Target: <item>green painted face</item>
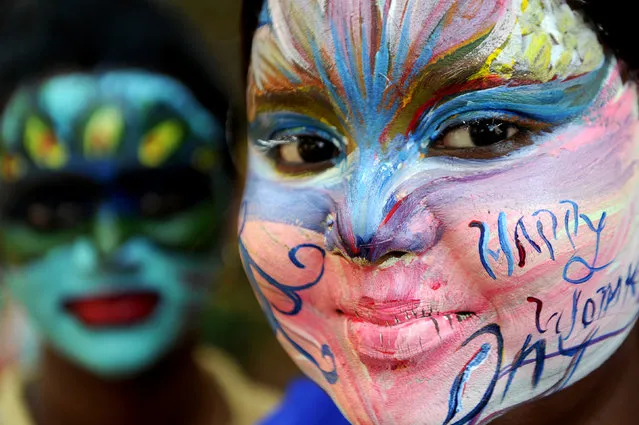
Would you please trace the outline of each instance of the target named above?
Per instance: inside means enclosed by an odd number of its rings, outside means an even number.
[[[108,377],[131,375],[153,364],[172,347],[191,325],[213,281],[216,265],[215,250],[221,219],[228,203],[229,181],[220,163],[224,139],[221,125],[202,108],[183,85],[164,76],[134,71],[119,71],[96,75],[76,74],[55,77],[39,85],[21,88],[7,107],[2,123],[2,142],[0,148],[1,233],[0,242],[6,283],[15,298],[23,305],[42,336],[62,354],[95,373]]]

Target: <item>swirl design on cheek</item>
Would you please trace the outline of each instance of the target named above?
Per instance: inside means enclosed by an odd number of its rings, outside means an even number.
[[[328,370],[323,369],[317,359],[290,336],[275,315],[275,311],[286,316],[294,316],[300,313],[303,307],[303,301],[299,292],[313,287],[323,278],[325,266],[324,262],[326,255],[325,250],[315,244],[300,244],[289,250],[288,257],[291,263],[297,268],[302,269],[306,267],[297,257],[300,250],[315,250],[322,255],[322,264],[319,272],[316,277],[309,282],[299,285],[287,285],[280,282],[262,269],[252,257],[243,242],[242,237],[246,220],[246,201],[242,207],[243,211],[239,234],[239,244],[240,254],[250,283],[270,324],[274,331],[284,337],[293,347],[297,351],[315,366],[322,374],[328,383],[335,384],[338,379],[334,354],[328,344],[322,344],[321,349],[322,358],[327,359],[332,363],[332,369]],[[257,283],[255,272],[270,285],[277,289],[291,301],[293,305],[290,309],[286,310],[279,308],[269,301]]]

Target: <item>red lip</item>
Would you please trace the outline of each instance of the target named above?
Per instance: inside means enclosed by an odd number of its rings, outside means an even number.
[[[428,304],[418,299],[404,300],[396,300],[377,302],[369,297],[362,297],[353,309],[339,310],[351,319],[355,321],[359,321],[381,326],[394,326],[409,322],[414,320],[423,318],[442,319],[461,322],[471,316],[476,315],[474,312],[460,309],[454,309],[442,310],[439,306],[435,306],[434,303]]]
[[[377,302],[364,296],[352,310],[341,310],[346,317],[349,339],[363,361],[403,361],[417,356],[436,348],[442,344],[457,338],[467,330],[477,325],[478,317],[475,312],[463,309],[442,309],[440,304],[429,304],[416,299]]]
[[[78,298],[65,302],[64,308],[88,327],[97,328],[128,327],[138,324],[149,318],[155,310],[160,301],[160,297],[158,293],[150,291],[142,292],[131,292],[83,298]]]

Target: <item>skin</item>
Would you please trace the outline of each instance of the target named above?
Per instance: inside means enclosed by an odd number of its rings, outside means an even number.
[[[210,290],[217,264],[215,249],[228,183],[219,161],[224,143],[220,124],[202,108],[182,84],[166,77],[132,69],[96,74],[63,74],[17,90],[3,117],[2,188],[6,195],[2,207],[2,258],[6,273],[4,279],[12,294],[24,308],[44,341],[36,380],[27,390],[27,400],[38,424],[134,424],[143,419],[158,423],[219,423],[227,414],[213,383],[203,376],[191,356],[196,342],[193,335],[198,313]],[[76,404],[78,393],[86,400],[79,408]],[[59,382],[69,382],[61,394]]]
[[[240,229],[240,252],[257,296],[281,342],[298,365],[331,395],[351,422],[358,424],[448,424],[515,423],[531,416],[541,423],[572,423],[582,417],[582,408],[569,400],[598,396],[591,388],[609,385],[621,401],[633,380],[619,381],[619,370],[637,373],[629,360],[636,351],[636,342],[621,350],[616,365],[602,366],[631,333],[639,311],[636,287],[639,134],[636,84],[622,78],[621,65],[598,43],[596,36],[564,2],[512,1],[271,1],[266,4],[254,40],[248,92],[250,148],[249,172]],[[624,414],[606,416],[606,423],[628,423],[632,406],[626,402]],[[599,402],[600,414],[613,410],[609,402]],[[591,373],[581,386],[570,387]],[[603,367],[615,374],[601,376]]]

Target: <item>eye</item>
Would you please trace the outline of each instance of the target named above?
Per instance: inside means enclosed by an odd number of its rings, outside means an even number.
[[[29,227],[36,231],[45,233],[49,232],[69,230],[79,226],[87,220],[88,216],[86,209],[81,205],[69,202],[65,202],[56,204],[50,204],[36,202],[27,206],[24,221]]]
[[[147,192],[140,200],[140,210],[143,216],[143,217],[151,219],[161,219],[170,217],[187,209],[191,205],[188,205],[185,198],[178,193],[165,193]]]
[[[36,232],[47,233],[62,232],[72,230],[80,230],[86,225],[94,214],[96,205],[101,193],[101,189],[96,183],[81,177],[69,175],[55,174],[43,179],[38,178],[36,182],[28,179],[12,188],[8,197],[4,200],[1,210],[2,217],[10,222],[23,225]]]
[[[153,220],[165,220],[195,208],[202,203],[213,201],[213,193],[210,176],[187,166],[161,167],[157,169],[139,169],[122,173],[117,179],[116,186],[120,188],[123,197],[135,207],[135,211],[143,218]]]
[[[308,134],[300,134],[298,135],[287,135],[282,137],[276,138],[278,144],[275,148],[275,158],[278,168],[285,172],[317,172],[334,166],[334,160],[340,156],[341,150],[336,141],[322,135]]]
[[[468,122],[458,127],[448,131],[435,143],[434,148],[461,149],[483,147],[489,146],[506,141],[512,138],[520,132],[519,127],[511,123],[498,119],[482,119]]]

